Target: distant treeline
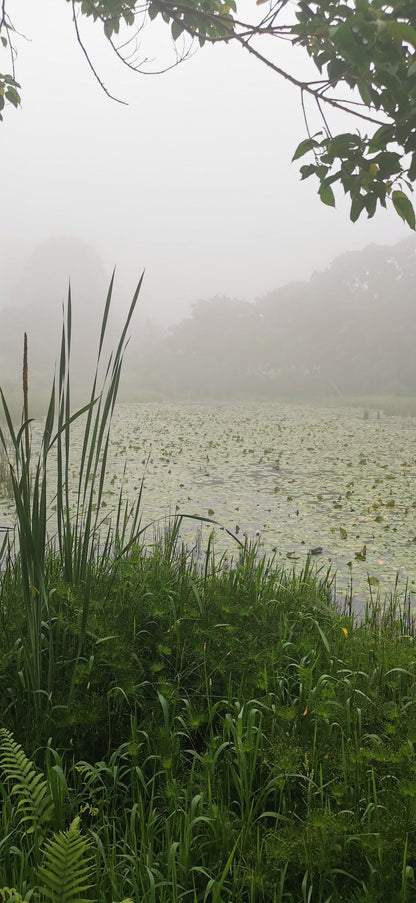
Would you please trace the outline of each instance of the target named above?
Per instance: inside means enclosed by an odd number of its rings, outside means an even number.
[[[225,297],[197,301],[189,317],[165,332],[138,318],[126,356],[120,395],[124,400],[258,400],[391,396],[413,396],[416,390],[416,242],[413,236],[392,247],[375,245],[337,257],[326,270],[314,274],[309,281],[291,283],[251,303]],[[74,335],[72,359],[73,404],[82,403],[98,338],[97,325],[109,281],[91,249],[74,239],[48,241],[33,254],[7,305],[0,312],[0,384],[15,410],[21,406],[21,350],[24,330],[29,332],[30,403],[34,415],[44,410],[58,353],[62,302],[66,296],[67,274],[71,274],[74,304]]]
[[[393,247],[373,245],[362,251],[348,253],[335,259],[325,271],[314,274],[308,282],[296,282],[274,291],[253,303],[222,297],[195,303],[190,317],[169,330],[169,335],[155,337],[151,347],[129,356],[123,389],[128,398],[224,399],[300,397],[304,398],[371,395],[412,395],[416,389],[416,243],[413,236]]]

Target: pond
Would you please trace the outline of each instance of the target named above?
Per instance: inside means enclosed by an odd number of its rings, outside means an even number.
[[[305,406],[273,403],[219,404],[119,404],[114,415],[105,502],[106,514],[116,507],[122,478],[126,495],[134,501],[143,476],[142,524],[156,522],[161,526],[168,517],[178,513],[211,518],[216,525],[185,520],[184,537],[192,544],[198,529],[203,548],[213,530],[216,551],[236,554],[239,546],[218,524],[233,532],[239,538],[258,542],[260,552],[276,554],[276,560],[291,566],[303,563],[311,549],[318,566],[336,568],[338,595],[348,594],[351,579],[357,600],[368,596],[369,579],[373,591],[392,592],[398,580],[399,591],[416,591],[416,419],[384,416],[376,411],[363,417],[363,408]],[[82,430],[74,428],[72,451],[74,486],[76,481],[76,458]],[[13,516],[12,504],[3,501],[0,510],[3,524]]]

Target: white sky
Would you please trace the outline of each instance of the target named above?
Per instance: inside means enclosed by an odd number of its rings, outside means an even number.
[[[305,133],[297,91],[235,47],[205,47],[186,63],[159,77],[130,74],[112,59],[99,25],[81,27],[93,60],[109,89],[130,104],[124,107],[107,99],[94,79],[74,38],[70,5],[63,0],[8,0],[8,10],[16,28],[27,36],[18,43],[17,76],[23,91],[23,109],[6,111],[1,131],[1,171],[0,264],[3,274],[3,304],[7,302],[5,287],[18,277],[30,250],[38,243],[56,236],[71,235],[86,241],[97,250],[109,271],[117,263],[120,281],[130,290],[143,269],[147,268],[141,308],[151,318],[166,323],[184,316],[193,301],[222,294],[251,300],[291,280],[308,277],[314,270],[324,268],[336,255],[374,242],[392,244],[410,234],[394,212],[380,212],[373,220],[350,224],[347,205],[340,197],[335,211],[320,204],[313,182],[300,183],[298,164],[289,164],[294,149]],[[163,35],[151,25],[155,57],[163,62]],[[288,45],[277,45],[276,54],[290,63],[294,53]]]

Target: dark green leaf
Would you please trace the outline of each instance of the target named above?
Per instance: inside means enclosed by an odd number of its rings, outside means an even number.
[[[383,150],[386,146],[392,139],[392,127],[390,126],[383,125],[375,132],[370,141],[369,146],[369,150],[372,151]]]
[[[416,151],[415,151],[412,156],[411,164],[408,171],[408,174],[411,181],[415,181],[416,179]]]
[[[400,155],[394,152],[386,151],[378,154],[372,161],[378,165],[381,177],[386,178],[395,175],[401,171],[401,162]]]
[[[375,213],[377,205],[377,196],[374,194],[368,194],[365,201],[365,206],[368,214],[368,218],[372,218]]]
[[[298,159],[314,148],[319,146],[318,142],[312,138],[308,138],[300,142],[296,149],[292,158],[292,162]]]
[[[307,164],[309,165],[305,165],[301,166],[300,171],[302,179],[305,179],[312,175],[312,174],[316,173],[316,166],[313,164]]]
[[[171,30],[172,36],[174,40],[177,40],[183,32],[184,28],[184,27],[182,23],[175,19],[175,20],[172,21]]]
[[[7,99],[14,107],[18,107],[18,106],[20,102],[20,98],[18,93],[14,88],[10,87],[6,91],[5,95]]]
[[[358,90],[364,103],[368,106],[371,106],[372,99],[367,82],[364,80],[360,80],[358,83]]]
[[[325,184],[321,184],[321,186],[318,192],[322,202],[326,205],[333,207],[335,207],[335,197],[331,187]]]
[[[385,28],[392,37],[402,42],[412,45],[416,51],[416,29],[407,23],[389,20],[385,25]]]
[[[415,219],[415,214],[413,206],[409,198],[401,191],[397,190],[392,192],[392,199],[394,207],[399,216],[414,230],[416,226]]]
[[[350,219],[352,222],[356,222],[360,215],[366,203],[366,199],[364,195],[358,195],[353,198],[350,211]]]

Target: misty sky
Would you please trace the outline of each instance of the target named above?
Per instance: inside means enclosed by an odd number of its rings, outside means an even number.
[[[23,92],[22,110],[7,110],[1,128],[1,232],[2,306],[10,303],[9,287],[19,282],[27,257],[36,245],[54,237],[70,236],[84,241],[98,253],[108,273],[116,263],[120,282],[128,295],[143,268],[147,268],[141,310],[154,320],[169,324],[186,314],[192,301],[221,294],[252,300],[279,286],[326,266],[336,255],[374,242],[393,244],[410,233],[394,212],[377,214],[373,220],[350,224],[347,205],[340,197],[335,211],[320,204],[313,182],[301,183],[297,164],[289,164],[295,147],[305,134],[298,93],[235,47],[207,47],[180,66],[161,76],[131,74],[113,59],[98,24],[79,23],[93,61],[109,90],[129,103],[125,107],[108,99],[97,84],[76,42],[71,19],[71,6],[63,0],[43,0],[41,6],[31,0],[9,1],[9,12],[17,30],[26,36],[18,41],[17,77]],[[169,60],[170,44],[163,29],[151,25],[142,52],[155,58],[155,67]],[[289,45],[277,45],[278,60],[296,61]]]

